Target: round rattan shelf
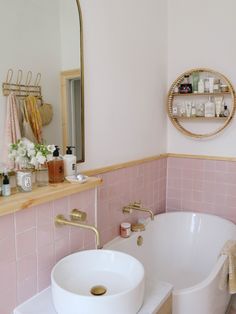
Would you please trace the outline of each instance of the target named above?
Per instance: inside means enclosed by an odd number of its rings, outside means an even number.
[[[230,81],[222,74],[218,72],[211,69],[205,68],[196,68],[187,71],[181,74],[172,84],[168,93],[167,105],[167,109],[168,115],[173,125],[184,135],[198,139],[204,138],[211,137],[216,135],[222,131],[228,126],[232,119],[234,115],[236,107],[235,91]],[[196,117],[187,118],[183,119],[183,117],[177,117],[172,115],[172,108],[174,99],[179,96],[183,97],[184,96],[188,97],[205,96],[215,96],[218,95],[230,95],[232,100],[230,112],[229,116],[224,118],[211,118],[211,119],[203,117]],[[228,92],[208,93],[198,93],[180,94],[174,92],[175,88],[180,85],[183,81],[185,76],[190,75],[195,72],[211,74],[215,77],[223,81],[228,87]],[[205,120],[209,122],[216,119],[224,122],[222,125],[211,132],[203,133],[205,134],[196,133],[192,132],[182,125],[182,122],[187,120],[191,121],[192,120]]]

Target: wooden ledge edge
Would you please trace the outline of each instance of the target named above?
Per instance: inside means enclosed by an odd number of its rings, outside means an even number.
[[[2,216],[35,206],[55,200],[78,193],[91,189],[95,188],[101,184],[103,179],[95,177],[90,177],[87,182],[82,184],[78,183],[72,183],[66,182],[55,184],[50,184],[44,187],[38,187],[34,188],[32,192],[28,192],[24,193],[19,192],[8,197],[0,197],[0,216]]]

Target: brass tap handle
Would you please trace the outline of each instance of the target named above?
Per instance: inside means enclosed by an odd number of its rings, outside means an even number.
[[[82,222],[86,221],[87,217],[87,216],[86,212],[81,211],[77,209],[73,209],[70,214],[70,216],[71,220],[75,221],[79,221]]]
[[[129,206],[131,206],[135,208],[141,208],[141,201],[137,202],[134,202],[134,203]]]
[[[132,208],[129,206],[125,206],[125,208],[124,206],[122,210],[124,214],[131,214],[132,212]]]

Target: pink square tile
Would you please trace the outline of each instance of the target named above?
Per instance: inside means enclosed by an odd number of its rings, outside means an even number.
[[[53,229],[53,225],[51,224],[44,224],[46,225],[41,225],[37,227],[37,248],[43,247],[46,245],[52,244],[54,239],[53,236],[54,236]]]
[[[37,274],[37,258],[36,254],[32,254],[24,257],[17,261],[17,280],[18,284],[26,280],[27,278],[36,276]]]
[[[17,285],[17,300],[19,304],[22,303],[33,296],[37,293],[37,276],[28,278],[22,282],[19,282]]]
[[[0,311],[1,314],[9,314],[13,313],[13,311],[17,304],[17,301],[16,288],[12,289],[14,290],[6,290],[1,293]]]
[[[1,297],[4,292],[5,291],[16,291],[16,282],[17,278],[16,271],[16,261],[10,262],[6,261],[8,262],[1,262],[0,265],[0,279],[1,277],[0,284],[0,293]]]
[[[45,245],[45,246],[40,248],[37,255],[38,270],[48,269],[54,265],[55,258],[54,253],[54,244],[50,244],[52,245]]]
[[[59,261],[61,259],[66,256],[70,253],[70,248],[69,237],[67,238],[63,238],[59,240],[55,241],[55,262]]]
[[[36,229],[34,228],[27,231],[21,233],[16,236],[16,245],[17,259],[21,259],[23,257],[27,255],[34,254],[36,251]]]
[[[66,226],[58,226],[54,225],[53,227],[54,233],[53,235],[54,241],[57,241],[61,239],[68,239],[69,237],[69,233],[70,227],[65,225]]]
[[[14,261],[16,258],[15,241],[14,233],[7,237],[0,240],[0,253],[1,251],[0,258],[0,264],[1,262]]]
[[[17,234],[23,232],[36,226],[36,212],[34,207],[32,208],[26,209],[19,211],[15,213],[15,218],[16,232]]]
[[[68,215],[69,211],[69,197],[65,197],[54,201],[53,204],[53,217],[54,219],[57,215],[62,214],[66,216]]]
[[[84,230],[81,228],[73,228],[71,229],[70,238],[70,252],[73,253],[83,249],[84,241]]]
[[[44,204],[42,204],[37,206],[36,211],[37,222],[37,226],[39,226],[51,223],[53,222],[53,202],[48,202]]]
[[[51,268],[40,270],[38,273],[38,292],[39,292],[45,289],[50,286],[51,282],[51,274],[52,268],[50,267]]]
[[[0,240],[9,236],[13,234],[14,234],[15,227],[14,224],[14,215],[12,214],[8,214],[10,215],[7,215],[0,217]]]

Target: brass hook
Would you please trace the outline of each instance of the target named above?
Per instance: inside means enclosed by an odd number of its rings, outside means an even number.
[[[26,92],[28,89],[28,97],[30,94],[30,85],[32,77],[32,71],[28,71],[25,84],[26,86]]]
[[[34,85],[37,86],[39,86],[39,84],[41,80],[41,74],[39,71],[36,76],[35,83]]]
[[[17,79],[16,84],[19,85],[20,85],[22,80],[23,72],[21,69],[19,69],[17,75]]]
[[[9,84],[11,83],[13,75],[13,71],[11,68],[9,69],[8,70],[6,79],[6,83]]]

